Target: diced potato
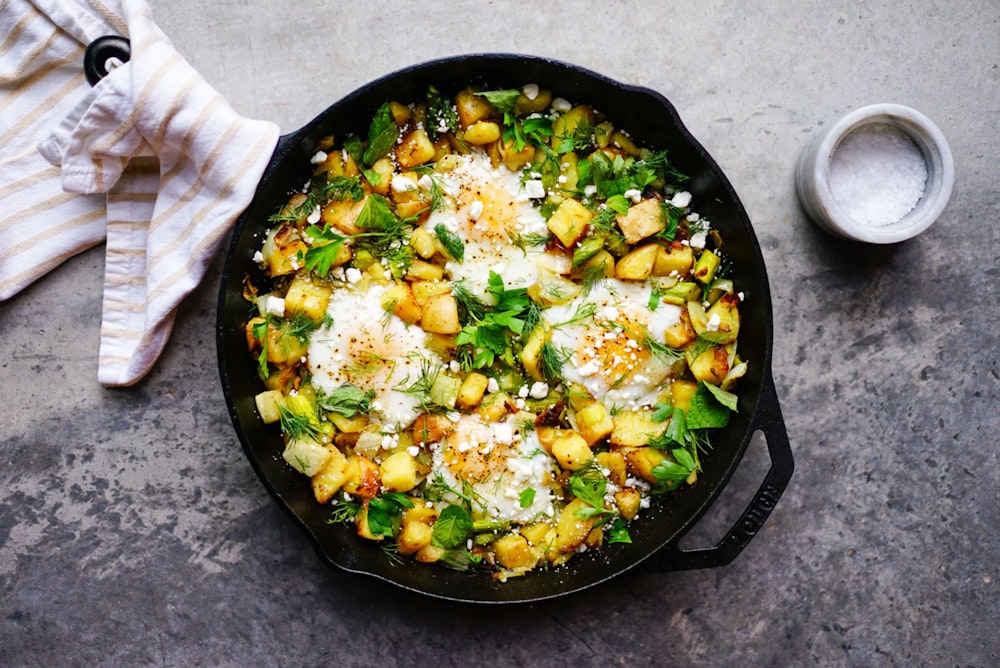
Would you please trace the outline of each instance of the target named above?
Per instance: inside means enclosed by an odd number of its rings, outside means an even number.
[[[279,390],[267,390],[255,395],[255,403],[258,413],[265,424],[277,423],[280,419],[280,407],[283,403],[284,397],[283,393]]]
[[[610,138],[610,145],[620,148],[626,154],[633,157],[639,157],[640,151],[634,142],[626,135],[620,131],[615,131]]]
[[[500,142],[499,148],[501,159],[505,166],[512,172],[517,172],[532,161],[535,156],[535,148],[527,143],[522,150],[518,151],[513,141],[508,139]]]
[[[580,469],[586,466],[594,456],[586,440],[579,434],[572,430],[568,430],[553,441],[551,453],[563,469],[572,471]]]
[[[628,521],[632,520],[638,512],[641,506],[642,495],[638,490],[632,487],[627,487],[615,492],[614,496],[616,505],[622,518]]]
[[[381,485],[379,467],[373,460],[366,456],[355,453],[347,457],[347,479],[343,486],[344,491],[363,498],[374,498],[379,493]]]
[[[594,519],[584,519],[577,516],[577,512],[584,510],[589,507],[585,502],[578,498],[574,498],[571,502],[566,505],[561,512],[557,522],[555,538],[553,542],[553,550],[549,556],[550,560],[556,559],[560,553],[567,553],[575,551],[584,541],[594,526]]]
[[[454,424],[444,414],[430,413],[424,413],[417,417],[412,426],[411,431],[413,442],[418,444],[427,443],[431,443],[439,441],[449,434],[454,430]]]
[[[450,293],[451,289],[450,285],[446,282],[440,281],[429,281],[417,280],[411,282],[411,289],[415,299],[421,307],[425,304],[429,298],[435,295],[440,294]]]
[[[422,317],[422,308],[417,302],[409,283],[398,281],[387,287],[381,299],[383,309],[392,309],[392,313],[398,317],[407,324],[416,324]]]
[[[671,348],[679,349],[684,347],[692,342],[697,338],[697,334],[692,326],[690,318],[686,310],[682,310],[679,319],[671,325],[665,329],[663,335],[664,343]]]
[[[461,331],[461,325],[459,319],[457,302],[451,293],[444,293],[431,296],[424,302],[421,320],[421,327],[427,332],[442,334],[456,334]]]
[[[548,454],[552,454],[552,447],[556,440],[564,435],[568,430],[561,428],[543,425],[540,425],[535,428],[535,433],[538,439],[540,445]]]
[[[527,339],[520,355],[522,364],[527,374],[534,380],[543,380],[540,370],[541,353],[544,345],[549,337],[550,331],[550,327],[542,321],[538,323],[529,335]]]
[[[471,89],[464,89],[456,95],[455,102],[460,124],[465,128],[479,121],[486,120],[494,113],[495,109],[492,104],[485,97],[475,94]]]
[[[652,273],[653,265],[659,252],[659,244],[651,243],[632,250],[619,260],[615,266],[615,274],[619,279],[628,280],[646,280]]]
[[[512,533],[500,537],[492,543],[497,562],[504,568],[512,569],[523,568],[531,565],[534,559],[531,549],[526,538],[520,534]]]
[[[330,451],[321,444],[310,438],[302,437],[290,440],[286,445],[282,455],[283,459],[291,466],[301,473],[311,477],[324,468],[331,456]]]
[[[614,256],[606,250],[602,249],[572,272],[571,277],[578,280],[585,276],[592,276],[593,272],[597,272],[599,276],[610,278],[615,276],[615,266],[616,264]]]
[[[544,306],[560,305],[569,302],[581,292],[581,286],[577,283],[550,272],[544,271],[539,274],[538,280],[527,288],[528,296],[539,305]]]
[[[688,281],[681,281],[661,292],[661,300],[666,303],[682,306],[690,301],[699,299],[702,291],[700,287],[697,283]]]
[[[504,418],[510,410],[512,403],[509,395],[503,392],[497,392],[486,395],[479,404],[476,410],[476,414],[485,422],[498,422]]]
[[[620,487],[625,485],[627,474],[626,462],[624,454],[620,451],[616,450],[602,452],[597,454],[596,458],[598,465],[607,471],[606,474],[610,482]]]
[[[434,404],[450,409],[454,408],[456,404],[461,385],[461,381],[459,379],[444,373],[439,373],[435,377],[428,391],[428,399]]]
[[[418,227],[413,230],[409,241],[415,253],[423,259],[428,260],[438,252],[438,245],[435,243],[436,237],[431,231],[424,227]]]
[[[431,543],[422,547],[414,554],[414,558],[417,562],[426,563],[433,563],[441,559],[445,555],[446,550]]]
[[[406,279],[410,281],[422,280],[425,281],[440,281],[444,275],[443,267],[439,265],[424,261],[415,259],[410,265],[406,273]]]
[[[544,89],[539,89],[534,97],[530,98],[522,91],[515,103],[515,112],[519,115],[526,115],[541,112],[548,108],[552,100],[552,94],[550,90]]]
[[[396,101],[389,101],[390,112],[397,126],[404,126],[410,118],[411,114],[411,109],[406,105]]]
[[[392,161],[388,156],[384,156],[376,161],[371,167],[371,172],[378,176],[371,181],[370,180],[372,191],[383,196],[388,194],[391,184],[394,168]]]
[[[586,105],[579,105],[572,108],[557,118],[553,124],[553,147],[557,149],[560,142],[559,138],[570,135],[579,127],[584,127],[593,125],[595,120],[595,114],[592,108]]]
[[[292,281],[285,296],[285,307],[286,313],[294,315],[298,314],[305,315],[315,322],[321,321],[326,314],[326,310],[330,300],[332,289],[329,285],[322,283],[313,280],[310,274],[299,272]]]
[[[627,213],[616,215],[617,224],[628,244],[635,244],[665,229],[665,221],[661,213],[660,201],[654,198],[643,200],[631,206]]]
[[[405,450],[401,450],[384,459],[380,465],[380,476],[383,487],[392,492],[408,492],[415,487],[417,479],[417,470],[416,459]]]
[[[328,414],[328,419],[332,422],[339,432],[348,433],[356,433],[361,432],[363,428],[367,425],[368,421],[366,415],[359,415],[349,418],[339,413],[333,412]]]
[[[351,156],[344,151],[334,150],[328,152],[327,158],[321,167],[321,171],[326,171],[328,179],[332,179],[338,176],[354,177],[360,174],[360,170]]]
[[[538,546],[547,544],[548,533],[552,530],[552,525],[547,522],[535,522],[535,523],[527,525],[521,527],[519,531],[527,540],[531,545]]]
[[[657,276],[666,276],[671,275],[683,277],[688,275],[694,263],[693,251],[690,246],[679,244],[671,244],[667,246],[660,246],[654,265],[652,275]]]
[[[599,401],[594,401],[576,411],[577,430],[589,446],[593,446],[598,441],[612,433],[614,429],[614,424],[603,403]]]
[[[687,380],[675,380],[670,383],[669,389],[670,393],[670,404],[675,407],[686,411],[690,404],[691,399],[697,391],[698,387],[698,383]]]
[[[355,202],[349,199],[343,200],[334,200],[327,204],[321,211],[321,220],[343,234],[350,235],[359,233],[362,229],[355,223],[365,205],[366,198]]]
[[[739,297],[734,294],[728,293],[722,295],[707,311],[706,331],[702,333],[705,338],[719,344],[728,344],[736,340],[740,329]]]
[[[497,141],[501,135],[501,128],[497,123],[490,121],[484,121],[480,120],[473,123],[466,128],[463,134],[463,139],[468,143],[475,146],[484,146]]]
[[[585,233],[588,225],[594,214],[577,200],[572,198],[566,198],[558,207],[548,219],[547,226],[550,231],[560,242],[567,249],[571,248]]]
[[[696,356],[689,354],[688,359],[689,369],[696,380],[718,385],[726,378],[729,370],[729,354],[723,346],[710,346]]]
[[[661,463],[667,457],[664,453],[652,447],[640,447],[626,450],[625,454],[628,471],[634,475],[649,482],[657,482],[657,478],[652,473],[653,469]]]
[[[488,377],[479,373],[473,372],[468,374],[462,382],[456,402],[456,406],[461,409],[466,410],[476,406],[481,402],[486,390],[489,381]]]
[[[272,252],[264,255],[271,276],[282,276],[296,272],[304,266],[304,257],[309,247],[301,240],[296,238],[274,248]]]
[[[418,521],[406,521],[405,518],[401,526],[400,533],[397,540],[399,552],[404,555],[411,555],[428,546],[430,546],[433,532],[431,525]]]
[[[634,447],[646,445],[652,439],[660,436],[666,430],[666,422],[659,423],[652,420],[650,410],[624,410],[617,413],[612,419],[614,423],[614,429],[610,435],[612,445],[620,447]]]
[[[696,262],[693,269],[694,277],[703,284],[709,284],[714,280],[716,272],[721,264],[721,258],[711,250],[703,250]]]
[[[312,489],[317,502],[326,503],[334,494],[338,492],[346,481],[348,476],[347,458],[337,447],[329,446],[330,457],[325,466],[312,477]]]
[[[433,159],[436,149],[423,128],[416,128],[403,136],[396,146],[395,151],[396,160],[400,167],[406,169],[423,164]]]

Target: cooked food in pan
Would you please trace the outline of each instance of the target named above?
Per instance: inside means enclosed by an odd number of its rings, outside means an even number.
[[[246,325],[247,343],[265,388],[255,397],[259,416],[284,434],[283,459],[310,483],[317,503],[329,505],[331,522],[352,522],[361,536],[382,543],[389,557],[492,571],[499,580],[564,563],[576,554],[609,542],[629,543],[629,522],[653,503],[669,503],[672,490],[697,483],[701,459],[710,455],[711,430],[725,426],[738,403],[732,388],[747,369],[737,352],[742,294],[729,278],[722,237],[698,209],[665,151],[639,146],[587,101],[568,101],[530,83],[521,89],[440,91],[431,86],[421,100],[386,101],[373,115],[366,135],[323,138],[313,156],[314,174],[273,216],[255,259],[267,278],[245,285],[256,314]]]

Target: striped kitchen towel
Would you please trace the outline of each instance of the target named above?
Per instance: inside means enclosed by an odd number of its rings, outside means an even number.
[[[0,75],[0,300],[9,298],[72,255],[107,240],[98,381],[105,386],[132,385],[151,369],[166,343],[179,303],[197,286],[231,224],[249,202],[280,135],[275,124],[242,118],[180,55],[156,25],[145,0],[0,0]],[[131,60],[117,67],[90,89],[81,70],[85,45],[104,34],[120,34],[131,39]]]

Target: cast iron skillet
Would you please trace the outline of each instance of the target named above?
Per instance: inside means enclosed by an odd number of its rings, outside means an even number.
[[[347,571],[371,575],[413,591],[455,601],[491,603],[537,601],[583,590],[638,567],[664,571],[721,566],[732,561],[754,536],[776,504],[792,474],[793,461],[771,374],[772,312],[764,262],[745,210],[723,173],[701,145],[686,130],[672,105],[656,92],[622,84],[576,66],[542,58],[505,54],[462,55],[412,66],[369,83],[331,106],[302,128],[281,138],[249,208],[238,219],[226,260],[220,295],[217,328],[218,358],[223,388],[234,425],[248,459],[271,494],[307,533],[324,561]],[[740,355],[749,362],[749,374],[738,384],[739,411],[726,429],[714,436],[712,453],[703,460],[704,470],[695,486],[672,494],[631,524],[632,545],[607,545],[599,551],[579,555],[562,567],[539,571],[499,584],[481,572],[454,572],[438,566],[409,563],[394,566],[376,543],[356,537],[352,526],[326,524],[330,509],[316,503],[306,479],[283,462],[280,430],[262,423],[254,409],[254,395],[263,389],[246,346],[244,326],[251,312],[242,295],[245,277],[262,278],[251,258],[260,247],[268,216],[307,180],[318,139],[330,133],[341,139],[353,132],[363,136],[377,107],[385,100],[409,101],[422,98],[430,84],[448,95],[469,84],[487,89],[519,87],[534,82],[573,102],[589,102],[642,145],[667,150],[678,170],[691,176],[689,186],[696,209],[722,233],[735,284],[745,293],[739,347]],[[766,438],[772,467],[739,521],[715,547],[683,551],[677,543],[712,504],[740,462],[752,435],[760,430]]]

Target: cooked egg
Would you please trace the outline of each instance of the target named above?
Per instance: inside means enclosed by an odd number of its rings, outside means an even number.
[[[334,290],[327,311],[333,323],[315,332],[311,337],[308,357],[313,386],[328,394],[345,383],[376,392],[372,402],[373,412],[379,414],[386,429],[401,429],[411,424],[420,412],[419,398],[399,390],[410,385],[420,377],[423,363],[434,355],[425,346],[426,335],[420,327],[408,326],[394,314],[388,317],[380,305],[385,287],[374,284],[363,290],[346,287]]]
[[[431,445],[433,465],[432,476],[440,474],[446,483],[454,489],[461,490],[467,482],[476,493],[477,502],[473,504],[476,514],[487,518],[524,523],[553,515],[554,462],[540,447],[534,431],[521,432],[516,414],[507,417],[504,421],[493,423],[484,422],[475,415],[463,415],[459,417],[452,432],[442,441]]]
[[[644,342],[648,337],[663,344],[665,330],[680,320],[681,307],[661,303],[652,311],[648,305],[651,295],[651,286],[612,279],[604,279],[595,285],[587,296],[578,296],[566,304],[549,308],[543,312],[543,318],[553,328],[551,339],[553,346],[569,354],[561,370],[564,378],[584,386],[595,397],[605,397],[605,403],[635,406],[655,403],[657,394],[671,373],[670,365],[654,355]],[[593,304],[594,316],[573,322],[586,304]]]

